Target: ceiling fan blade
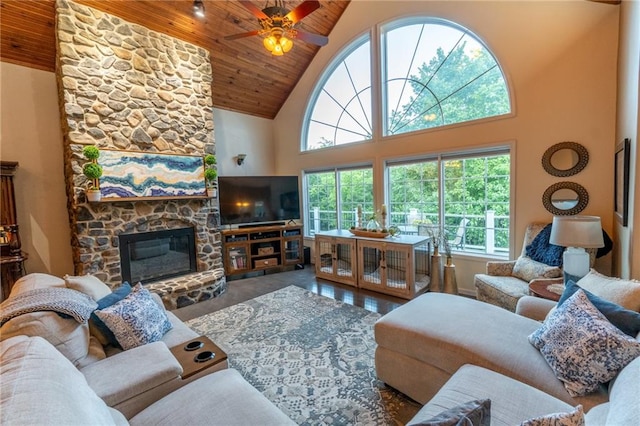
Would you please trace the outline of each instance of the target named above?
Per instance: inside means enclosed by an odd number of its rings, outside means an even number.
[[[299,5],[293,10],[286,15],[285,17],[292,21],[294,24],[302,19],[306,16],[314,11],[320,7],[320,2],[316,0],[306,0]]]
[[[328,37],[322,35],[305,32],[300,30],[296,30],[296,38],[309,43],[321,46],[327,45],[328,41]]]
[[[258,30],[254,30],[249,32],[241,33],[224,37],[225,40],[233,40],[246,37],[258,35],[259,31]]]
[[[268,16],[260,9],[256,6],[250,1],[246,0],[239,0],[239,2],[255,16],[259,19],[269,19],[269,16]]]

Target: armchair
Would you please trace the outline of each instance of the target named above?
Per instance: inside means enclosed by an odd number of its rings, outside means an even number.
[[[474,284],[476,288],[476,296],[478,300],[497,305],[515,313],[517,303],[520,298],[529,294],[529,283],[535,279],[554,279],[562,276],[562,268],[555,266],[550,266],[533,260],[526,255],[526,248],[545,227],[547,223],[532,223],[527,226],[525,238],[520,256],[516,260],[506,261],[491,261],[486,264],[486,274],[476,274],[474,278]]]

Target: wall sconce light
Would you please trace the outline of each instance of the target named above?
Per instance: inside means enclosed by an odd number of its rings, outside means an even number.
[[[239,166],[243,165],[244,161],[246,157],[246,154],[238,154],[236,158],[237,165]]]
[[[203,18],[205,15],[205,10],[204,5],[202,0],[194,0],[193,7],[194,14],[200,18]]]

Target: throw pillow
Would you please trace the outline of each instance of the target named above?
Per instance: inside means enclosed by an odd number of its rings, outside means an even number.
[[[520,426],[584,426],[585,424],[584,413],[582,405],[578,405],[571,413],[555,413],[530,419],[522,422]]]
[[[623,368],[636,357],[640,356],[640,342],[623,333],[609,322],[593,305],[582,290],[578,291],[555,310],[537,331],[528,336],[530,342],[538,349],[554,372],[557,378],[562,381],[570,396],[582,396],[596,390],[600,384],[608,382]]]
[[[81,292],[91,297],[97,301],[110,294],[111,290],[106,284],[94,276],[88,274],[83,276],[75,276],[65,275],[64,278],[67,287]]]
[[[592,269],[589,273],[584,277],[576,282],[582,288],[589,291],[595,295],[620,305],[625,308],[633,311],[640,312],[640,281],[632,280],[626,280],[605,276]]]
[[[410,423],[409,426],[490,426],[491,420],[490,410],[491,406],[491,399],[485,399],[483,400],[473,400],[444,411],[435,416],[430,419],[414,423]]]
[[[114,334],[121,347],[126,350],[159,340],[173,327],[166,313],[153,299],[150,293],[141,284],[137,284],[128,296],[112,305],[103,309],[96,311],[96,315],[105,323]]]
[[[530,244],[526,246],[526,255],[536,261],[552,266],[562,266],[563,260],[564,247],[555,245],[549,242],[552,226],[550,222],[538,233]]]
[[[520,256],[516,261],[515,266],[514,264],[512,275],[523,280],[528,282],[537,278],[557,278],[562,276],[562,272],[561,268],[544,264],[545,263],[538,262],[526,256]]]
[[[616,304],[601,298],[586,290],[582,289],[591,303],[614,325],[626,334],[635,337],[640,331],[640,313],[628,310]],[[563,293],[558,302],[559,305],[563,303],[577,291],[581,289],[575,282],[569,281],[566,285]]]
[[[90,333],[98,339],[103,346],[110,345],[120,348],[120,346],[115,336],[103,321],[94,312],[91,316],[89,324]],[[128,282],[124,282],[121,286],[116,289],[111,293],[97,301],[98,305],[97,309],[104,309],[125,298],[131,291],[131,287]]]

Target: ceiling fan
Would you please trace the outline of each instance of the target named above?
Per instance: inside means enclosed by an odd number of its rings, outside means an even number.
[[[306,0],[291,11],[285,8],[282,0],[275,0],[275,6],[266,7],[261,10],[250,1],[246,0],[239,0],[240,3],[257,17],[262,28],[261,29],[224,37],[227,40],[231,40],[258,35],[263,37],[263,43],[266,49],[270,51],[273,55],[280,56],[287,52],[293,47],[293,43],[292,39],[298,39],[316,45],[323,46],[328,43],[328,37],[321,35],[306,32],[295,28],[295,25],[302,19],[320,7],[320,2],[316,0]]]

